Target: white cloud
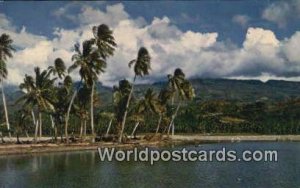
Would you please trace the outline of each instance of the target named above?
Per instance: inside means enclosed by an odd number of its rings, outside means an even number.
[[[250,21],[250,17],[246,15],[235,15],[234,17],[233,15],[232,22],[233,22],[238,24],[242,26],[242,27],[246,27],[247,26],[249,21]]]
[[[300,42],[300,32],[296,32],[293,36],[280,41],[272,31],[261,28],[248,28],[243,44],[240,48],[231,43],[223,41],[218,41],[218,32],[204,33],[192,31],[183,31],[170,22],[169,17],[155,18],[148,24],[141,18],[137,19],[131,18],[124,8],[123,4],[116,4],[114,5],[108,5],[104,11],[87,6],[83,7],[80,14],[76,18],[80,21],[79,27],[73,30],[69,30],[62,28],[56,28],[54,31],[54,38],[50,39],[43,36],[28,33],[25,29],[18,31],[4,15],[0,15],[1,23],[1,32],[6,31],[11,35],[17,46],[23,48],[14,53],[14,58],[10,60],[8,64],[9,72],[9,81],[13,83],[20,83],[25,73],[33,73],[33,66],[39,66],[45,68],[54,62],[55,58],[60,57],[65,60],[67,65],[71,65],[71,59],[73,46],[76,42],[80,42],[93,36],[91,30],[93,25],[105,22],[113,29],[115,38],[118,45],[114,56],[108,60],[107,72],[100,76],[100,80],[105,84],[109,85],[116,84],[119,79],[127,78],[131,79],[133,76],[133,71],[128,68],[128,62],[136,57],[139,47],[144,46],[149,50],[152,58],[152,68],[151,75],[143,79],[139,79],[140,82],[149,82],[164,78],[169,74],[173,72],[175,68],[181,67],[189,77],[223,77],[246,78],[256,78],[265,79],[269,78],[296,79],[300,71],[300,60],[298,51]]]
[[[275,23],[280,27],[285,27],[289,19],[296,18],[297,20],[300,16],[300,0],[290,0],[288,1],[284,1],[274,2],[269,5],[263,12],[262,14],[262,18]]]
[[[89,6],[85,6],[82,8],[82,12],[78,17],[79,22],[84,25],[87,24],[94,24],[103,23],[113,26],[117,25],[119,21],[127,19],[129,16],[127,12],[125,12],[123,4],[119,3],[114,5],[108,6],[106,7],[106,11],[102,11],[98,9],[94,9],[93,7]]]
[[[295,63],[299,63],[300,61],[299,48],[300,50],[300,33],[298,30],[290,39],[286,39],[283,43],[283,50],[286,55],[287,59],[291,62]]]

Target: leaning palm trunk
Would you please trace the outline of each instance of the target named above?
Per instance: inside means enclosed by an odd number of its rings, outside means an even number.
[[[122,121],[120,134],[119,136],[119,140],[118,140],[120,144],[122,141],[122,139],[125,126],[127,116],[130,102],[133,92],[135,79],[136,79],[136,74],[133,80],[132,88],[131,89],[126,103],[126,107],[123,117]]]
[[[78,91],[76,90],[73,94],[69,105],[68,108],[65,120],[65,134],[66,142],[69,143],[68,130],[68,124],[69,120],[70,112],[76,96]]]
[[[135,133],[137,128],[140,123],[141,122],[137,122],[135,125],[135,126],[131,134],[131,137],[135,136]]]
[[[8,112],[6,102],[5,93],[4,95],[3,81],[1,81],[1,86],[2,96],[4,109],[6,122],[8,132],[9,136],[9,138],[11,138],[10,127],[8,115]]]
[[[93,108],[94,104],[93,106],[94,92],[95,83],[93,80],[91,95],[91,103],[90,110],[91,114],[90,112],[91,118],[90,116],[91,120],[91,127],[92,135],[93,139],[92,137],[92,142],[96,141],[95,140],[94,129],[94,106]]]
[[[29,138],[28,130],[25,130],[26,139],[27,138]]]
[[[160,126],[162,119],[162,113],[159,118],[156,130],[156,131],[155,135],[156,134],[159,132]]]
[[[178,104],[175,112],[172,116],[172,117],[171,121],[169,125],[168,131],[167,135],[168,133],[168,136],[172,127],[172,136],[174,136],[174,120],[177,115],[178,111],[180,107],[181,103],[179,102]]]
[[[111,119],[108,126],[105,136],[106,138],[109,134],[109,133],[112,123],[113,119]]]

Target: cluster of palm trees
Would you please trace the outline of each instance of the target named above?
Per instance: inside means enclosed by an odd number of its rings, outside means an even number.
[[[99,103],[99,97],[97,93],[96,84],[100,75],[105,71],[107,64],[107,59],[114,55],[114,52],[117,46],[112,31],[107,25],[103,24],[98,26],[94,26],[92,30],[94,36],[90,39],[85,41],[81,44],[75,44],[72,59],[73,64],[67,68],[63,60],[60,57],[55,60],[54,65],[42,70],[38,67],[34,68],[35,76],[25,75],[24,81],[20,84],[20,88],[24,93],[22,97],[16,102],[22,106],[19,111],[20,117],[20,122],[25,119],[30,120],[34,126],[34,141],[37,142],[38,138],[42,137],[43,123],[43,116],[49,116],[54,137],[56,141],[59,129],[61,137],[69,144],[69,126],[71,117],[78,117],[80,120],[80,131],[79,136],[84,138],[87,134],[87,125],[89,120],[92,141],[94,142],[96,137],[94,121],[95,116],[94,109]],[[136,123],[130,135],[134,136],[138,127],[144,120],[145,115],[149,114],[156,114],[158,118],[156,130],[156,134],[160,131],[162,122],[167,122],[169,125],[163,130],[169,134],[171,129],[174,135],[175,119],[180,107],[187,100],[191,100],[194,96],[194,90],[192,86],[185,76],[181,69],[176,69],[173,75],[168,75],[168,84],[157,94],[151,89],[147,90],[144,97],[137,99],[134,95],[134,86],[137,78],[149,75],[151,67],[151,58],[147,48],[141,47],[138,52],[136,59],[129,62],[129,68],[133,68],[134,76],[132,83],[125,79],[120,81],[118,86],[113,86],[113,100],[114,112],[105,112],[98,115],[100,119],[103,117],[110,119],[105,136],[109,135],[113,122],[116,122],[117,133],[119,142],[123,142],[125,137],[124,132],[127,119]],[[14,50],[12,46],[12,41],[8,35],[2,34],[0,40],[0,80],[2,84],[7,75],[6,60],[11,57]],[[5,110],[6,123],[8,132],[10,133],[10,127],[6,105],[5,97],[2,86],[3,105]],[[74,82],[69,73],[79,69],[80,82]]]

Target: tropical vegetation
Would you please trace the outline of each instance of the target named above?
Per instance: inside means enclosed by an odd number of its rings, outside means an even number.
[[[99,87],[99,80],[105,71],[108,64],[108,59],[113,56],[117,45],[111,29],[107,25],[103,24],[92,28],[93,37],[78,44],[74,44],[74,53],[71,66],[67,67],[63,59],[57,57],[51,66],[46,69],[34,67],[34,75],[25,75],[23,82],[19,85],[22,95],[15,102],[14,107],[15,113],[9,115],[3,85],[8,73],[6,64],[8,59],[13,57],[14,48],[12,39],[6,34],[0,35],[0,78],[2,93],[3,107],[0,111],[1,118],[5,120],[0,122],[0,136],[3,143],[3,135],[16,135],[18,144],[22,142],[18,139],[21,135],[29,137],[33,135],[35,144],[40,141],[43,135],[51,136],[54,142],[65,142],[86,141],[113,140],[122,143],[130,138],[135,139],[137,135],[141,133],[146,134],[150,133],[154,136],[158,134],[174,135],[175,132],[188,133],[218,134],[223,133],[278,134],[296,134],[300,133],[300,104],[299,99],[293,98],[279,102],[271,102],[264,100],[259,100],[251,103],[237,100],[225,99],[203,100],[202,94],[195,92],[194,83],[189,80],[181,68],[175,68],[173,73],[165,76],[167,81],[156,87],[149,85],[142,90],[136,82],[138,78],[151,75],[151,55],[145,47],[140,47],[137,51],[137,56],[128,63],[129,69],[133,68],[133,75],[132,82],[126,79],[120,80],[118,84],[112,88],[110,98],[104,98]],[[11,126],[9,116],[13,117]]]

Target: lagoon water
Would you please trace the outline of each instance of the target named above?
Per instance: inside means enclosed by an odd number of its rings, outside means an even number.
[[[223,147],[241,152],[244,150],[278,150],[278,162],[163,162],[161,161],[152,166],[148,163],[144,162],[101,162],[96,151],[89,151],[58,153],[28,155],[22,156],[0,156],[0,187],[11,187],[15,188],[22,187],[125,187],[211,187],[284,187],[300,187],[300,143],[294,142],[241,142],[239,143],[223,143],[182,146],[175,146],[178,148],[183,148],[201,150],[220,149]]]

